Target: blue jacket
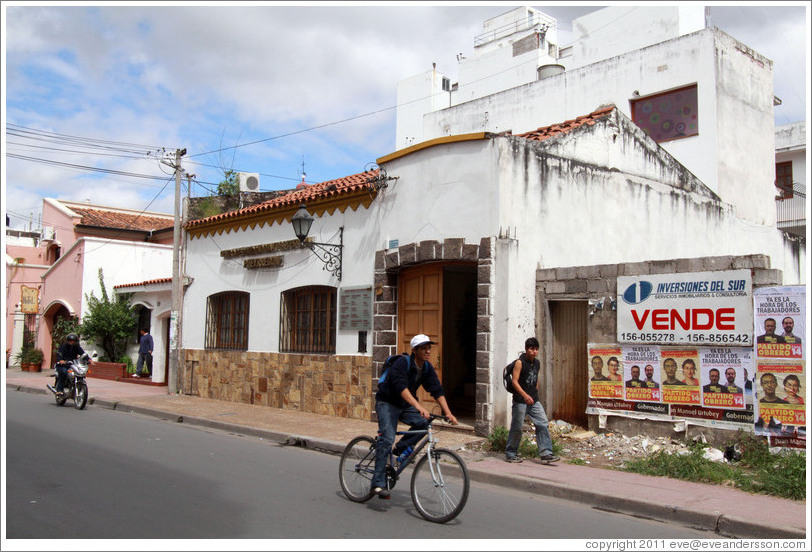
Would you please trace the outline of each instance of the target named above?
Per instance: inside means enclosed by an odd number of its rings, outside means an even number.
[[[424,363],[421,375],[419,372],[413,356],[398,358],[390,368],[384,381],[379,383],[375,397],[376,401],[384,401],[402,408],[409,406],[407,402],[401,396],[402,391],[407,388],[416,397],[417,389],[421,386],[435,399],[444,395],[444,391],[434,368],[428,361]]]
[[[144,354],[153,352],[153,339],[150,334],[146,333],[140,339],[139,354]]]

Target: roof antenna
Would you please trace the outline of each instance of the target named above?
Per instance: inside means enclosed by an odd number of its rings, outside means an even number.
[[[302,156],[302,161],[301,182],[297,185],[296,189],[302,189],[306,187],[307,185],[305,181],[306,179],[304,156]]]

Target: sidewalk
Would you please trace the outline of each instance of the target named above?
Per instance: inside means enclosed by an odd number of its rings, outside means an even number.
[[[717,535],[761,539],[786,538],[805,539],[807,512],[806,503],[766,496],[749,494],[735,489],[570,464],[564,459],[553,466],[543,466],[537,460],[509,465],[498,456],[489,456],[467,450],[466,444],[483,440],[472,435],[441,429],[439,433],[440,446],[458,450],[466,460],[473,483],[488,483],[589,504],[595,507],[709,530],[708,539]],[[376,423],[181,395],[169,395],[166,388],[89,378],[90,399],[88,408],[101,407],[234,432],[330,452],[340,452],[352,437],[363,434],[374,435],[378,428]],[[46,384],[52,383],[51,370],[32,374],[13,367],[5,370],[6,390],[47,394]]]

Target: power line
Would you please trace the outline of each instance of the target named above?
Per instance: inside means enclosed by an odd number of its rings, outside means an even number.
[[[165,150],[165,146],[158,146],[91,138],[52,132],[32,128],[12,123],[6,123],[7,133],[14,136],[25,137],[32,139],[40,139],[46,141],[59,141],[64,143],[79,144],[85,144],[89,146],[112,148],[112,147],[133,149],[134,148],[152,150]]]
[[[12,158],[39,163],[47,165],[60,166],[86,171],[130,177],[154,180],[164,180],[165,176],[149,175],[111,169],[106,169],[89,166],[51,160],[33,157],[12,153],[5,154]]]
[[[18,142],[10,142],[6,141],[7,145],[15,145],[38,150],[45,150],[69,153],[74,153],[86,155],[93,155],[110,157],[114,157],[134,159],[143,159],[145,155],[129,155],[108,153],[96,152],[92,152],[51,147],[32,144],[26,144]]]

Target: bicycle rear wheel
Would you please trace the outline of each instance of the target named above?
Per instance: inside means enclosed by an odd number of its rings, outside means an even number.
[[[468,470],[462,459],[455,453],[447,449],[438,448],[431,451],[419,460],[414,470],[411,482],[411,491],[412,499],[419,513],[427,520],[438,523],[445,523],[457,517],[464,507],[468,497],[470,485]]]
[[[353,439],[345,448],[341,457],[339,469],[340,484],[343,491],[348,498],[355,502],[365,502],[372,498],[373,494],[371,483],[374,472],[375,462],[375,441],[369,436],[360,436]]]

